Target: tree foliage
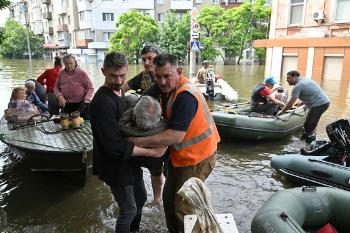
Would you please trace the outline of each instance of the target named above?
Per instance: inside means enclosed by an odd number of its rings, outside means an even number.
[[[153,43],[157,40],[158,36],[159,29],[157,24],[150,16],[146,16],[139,12],[134,10],[131,10],[121,15],[116,25],[118,31],[113,34],[110,41],[112,51],[117,51],[125,54],[129,62],[134,62],[138,63],[138,60],[140,56],[140,51],[144,45],[144,44]]]
[[[26,37],[27,29],[19,23],[11,19],[8,19],[5,24],[2,40],[2,44],[0,46],[0,53],[3,57],[10,58],[25,58],[29,55],[25,55],[25,53],[28,53],[28,50]],[[44,39],[34,34],[32,31],[28,30],[28,32],[32,56],[34,58],[42,57],[44,51],[43,47]]]
[[[173,12],[168,12],[167,16],[164,22],[161,27],[159,39],[159,46],[164,53],[170,53],[176,55],[180,60],[185,60],[187,53],[188,44],[190,39],[190,15],[186,14],[180,17]]]
[[[217,6],[213,7],[206,7],[201,10],[198,20],[202,31],[201,42],[204,46],[202,53],[202,57],[209,60],[214,59],[219,53],[216,48],[222,48],[225,53],[222,57],[225,63],[229,63],[231,58],[238,56],[240,60],[243,50],[252,45],[252,40],[267,38],[268,20],[271,13],[271,9],[265,5],[265,0],[255,0],[253,4],[248,0],[246,1],[236,8],[225,10]],[[262,55],[261,50],[258,55]],[[211,50],[213,54],[209,52]]]
[[[11,2],[8,0],[0,0],[0,10],[1,10],[9,6]]]
[[[221,29],[224,25],[221,19],[222,14],[224,13],[224,9],[219,6],[208,6],[201,9],[198,19],[197,19],[201,29],[200,41],[202,46],[201,52],[201,56],[202,60],[214,60],[220,53],[217,44],[221,35],[220,34]]]

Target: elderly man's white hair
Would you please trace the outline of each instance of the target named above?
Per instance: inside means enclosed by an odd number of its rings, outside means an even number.
[[[29,88],[33,88],[34,90],[35,86],[35,82],[31,80],[29,80],[25,82],[25,87]]]
[[[142,129],[148,130],[152,129],[156,127],[161,118],[161,107],[157,100],[152,97],[148,96],[142,96],[135,106],[134,109],[134,117],[137,128],[138,127]]]

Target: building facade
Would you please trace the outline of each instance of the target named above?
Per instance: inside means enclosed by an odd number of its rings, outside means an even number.
[[[350,0],[288,0],[284,1],[280,0],[272,0],[272,14],[270,24],[270,28],[269,39],[255,41],[254,46],[267,49],[265,75],[285,78],[287,72],[291,70],[298,70],[302,76],[311,77],[317,81],[326,80],[350,80]]]
[[[217,5],[224,7],[237,6],[243,2],[243,0],[21,0],[11,6],[10,10],[12,18],[24,25],[26,25],[36,34],[43,37],[45,41],[42,47],[46,48],[46,56],[51,58],[55,56],[67,53],[73,54],[79,60],[85,62],[102,61],[109,48],[109,41],[113,33],[117,31],[116,23],[121,15],[131,9],[135,9],[145,15],[152,17],[156,22],[161,23],[165,20],[167,12],[172,11],[181,16],[195,7],[199,10],[204,6]]]

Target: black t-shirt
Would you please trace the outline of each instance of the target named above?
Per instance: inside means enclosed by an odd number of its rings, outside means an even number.
[[[169,120],[168,127],[170,129],[181,131],[187,131],[189,125],[194,117],[198,107],[198,101],[193,95],[186,91],[179,94],[175,100],[172,109],[172,116]],[[166,104],[168,100],[166,95],[162,94],[157,84],[154,84],[144,92],[144,96],[145,95],[151,96],[157,99],[161,99],[163,108],[162,111],[164,117],[166,110]]]
[[[132,185],[134,181],[134,177],[140,175],[142,176],[142,172],[140,168],[132,165],[129,162],[134,148],[134,144],[128,142],[121,132],[118,127],[119,120],[121,116],[126,110],[126,106],[124,96],[119,97],[109,87],[102,86],[95,94],[90,104],[90,109],[91,125],[93,136],[93,173],[97,175],[109,185],[114,185],[121,186]]]

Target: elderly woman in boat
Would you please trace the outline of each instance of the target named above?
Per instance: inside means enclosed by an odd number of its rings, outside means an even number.
[[[63,61],[65,68],[59,72],[54,88],[54,92],[58,99],[60,107],[63,108],[63,113],[70,113],[78,110],[83,118],[89,118],[89,105],[92,99],[94,92],[93,84],[87,74],[77,64],[76,59],[71,55],[69,54],[63,57]]]

